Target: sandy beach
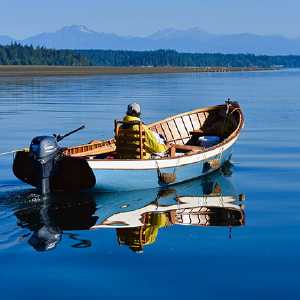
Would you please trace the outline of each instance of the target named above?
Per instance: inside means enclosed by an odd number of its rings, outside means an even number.
[[[87,66],[82,67],[72,66],[34,66],[6,65],[2,65],[0,68],[0,76],[70,76],[87,75],[110,74],[146,74],[169,73],[190,73],[213,72],[239,72],[246,71],[244,72],[255,71],[273,70],[276,68],[268,68],[246,67],[109,67]]]

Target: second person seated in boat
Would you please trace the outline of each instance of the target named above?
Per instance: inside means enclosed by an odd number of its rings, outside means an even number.
[[[140,131],[140,127],[139,122],[141,122],[140,115],[141,115],[141,109],[139,103],[133,103],[128,105],[126,115],[123,119],[123,123],[118,129],[118,133],[116,136],[117,151],[119,158],[131,159],[140,158],[142,157],[134,150],[130,154],[127,149],[132,145],[137,145],[140,143],[133,139],[132,140],[132,135],[139,137]],[[145,134],[144,138],[144,142],[142,146],[144,154],[142,158],[147,159],[151,158],[151,156],[159,157],[163,157],[168,149],[168,147],[164,144],[164,140],[155,132],[151,130],[145,125],[141,123],[141,129]],[[126,134],[128,135],[128,139],[126,139]]]

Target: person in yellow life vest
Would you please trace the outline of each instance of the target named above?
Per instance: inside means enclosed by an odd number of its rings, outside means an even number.
[[[145,139],[144,148],[147,156],[143,158],[149,159],[153,155],[159,156],[163,156],[168,149],[168,148],[164,143],[163,139],[156,133],[151,130],[145,125],[143,123],[142,128],[145,133]],[[123,119],[123,125],[119,129],[119,135],[122,129],[126,129],[128,132],[128,128],[134,132],[139,132],[139,124],[134,124],[132,125],[130,124],[139,121],[141,121],[140,117],[141,113],[141,109],[139,103],[133,103],[128,105],[126,115]],[[116,136],[117,141],[118,140],[118,136]],[[135,141],[131,143],[136,143]],[[129,158],[134,158],[133,156]],[[130,140],[127,142],[130,143]]]

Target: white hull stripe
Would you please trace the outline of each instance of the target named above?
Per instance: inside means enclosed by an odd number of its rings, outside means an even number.
[[[152,160],[153,159],[145,160],[120,160],[116,159],[98,160],[87,160],[90,167],[95,170],[141,170],[163,168],[168,168],[177,167],[190,164],[196,163],[210,158],[220,154],[225,151],[229,148],[235,143],[239,136],[237,136],[231,140],[227,143],[210,151],[202,153],[192,155],[188,156],[181,156],[177,158]]]

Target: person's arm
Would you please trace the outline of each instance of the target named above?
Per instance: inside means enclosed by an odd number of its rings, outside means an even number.
[[[157,139],[151,130],[145,126],[144,125],[146,144],[148,147],[148,151],[150,151],[152,153],[162,153],[166,151],[167,150],[167,146],[163,144],[158,143]]]

